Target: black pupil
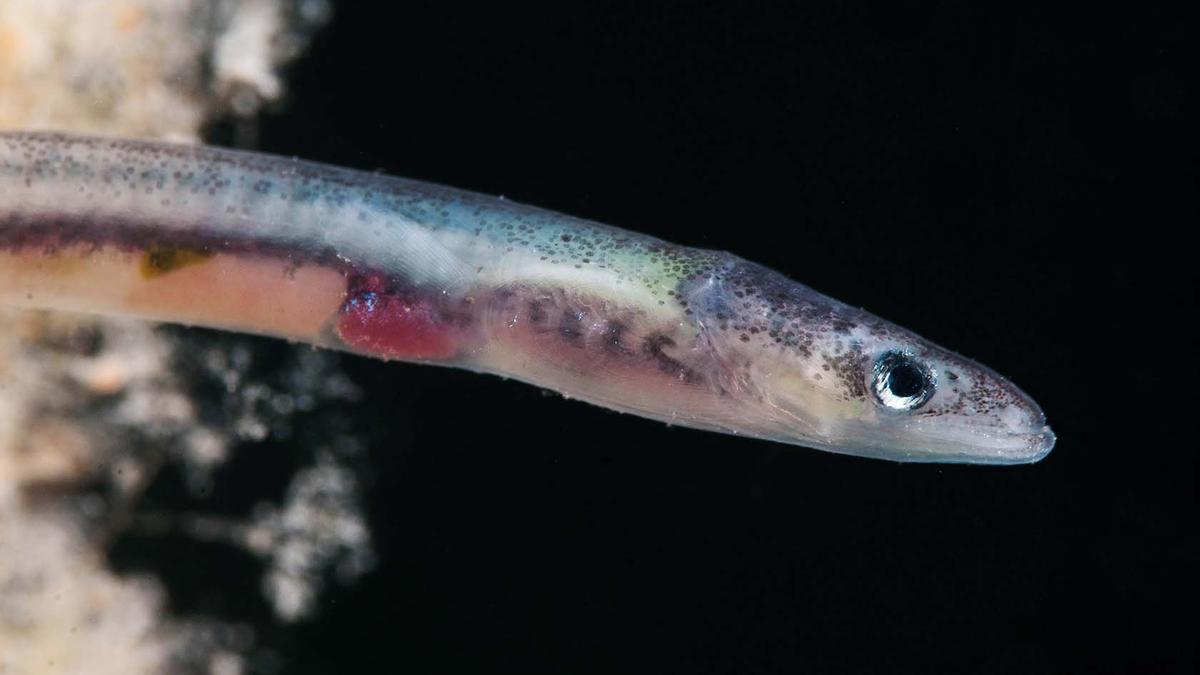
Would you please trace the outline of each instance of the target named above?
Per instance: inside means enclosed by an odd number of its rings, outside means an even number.
[[[891,370],[888,376],[887,387],[893,395],[903,398],[907,398],[919,395],[925,387],[925,377],[921,370],[916,366],[910,363],[899,363]]]

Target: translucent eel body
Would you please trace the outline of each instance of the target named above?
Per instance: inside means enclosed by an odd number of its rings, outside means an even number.
[[[597,223],[447,187],[265,155],[202,147],[42,133],[0,133],[0,304],[136,316],[275,336],[375,357],[455,366],[516,378],[607,407],[681,425],[752,436],[844,453],[906,461],[1009,463],[1037,461],[1055,442],[1036,403],[996,373],[903,329],[731,254],[685,247]]]

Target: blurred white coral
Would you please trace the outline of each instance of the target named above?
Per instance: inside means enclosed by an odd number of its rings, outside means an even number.
[[[246,531],[246,543],[271,559],[270,570],[264,578],[265,591],[281,619],[292,621],[309,616],[322,585],[322,572],[334,562],[340,563],[337,570],[343,581],[354,580],[373,565],[368,528],[356,503],[359,489],[353,474],[326,455],[322,456],[317,465],[299,472],[292,482],[282,510],[265,504]]]
[[[19,515],[0,510],[0,673],[15,675],[61,673],[88,675],[121,675],[163,672],[172,653],[172,637],[161,629],[161,591],[153,581],[134,581],[117,578],[103,568],[103,560],[78,532],[71,519],[54,514],[32,512]]]
[[[321,452],[315,464],[299,470],[293,477],[282,505],[260,503],[248,522],[201,516],[191,518],[184,527],[194,538],[227,541],[265,559],[268,567],[262,582],[263,592],[279,619],[290,623],[311,616],[328,569],[333,569],[338,581],[350,583],[369,570],[374,564],[370,533],[358,502],[360,489],[356,476],[336,459],[332,452]]]
[[[308,33],[327,17],[328,4],[320,0],[0,0],[0,128],[55,128],[113,134],[194,139],[205,118],[230,110],[244,116],[256,113],[261,102],[277,100],[284,92],[277,70],[303,50]]]
[[[35,492],[81,483],[106,464],[98,453],[103,447],[69,417],[55,413],[67,404],[72,386],[106,396],[113,384],[108,377],[94,380],[72,342],[82,331],[69,320],[36,314],[0,316],[0,442],[0,673],[161,673],[172,651],[169,629],[164,630],[159,614],[161,592],[152,580],[120,579],[104,568],[104,559],[86,535],[78,515],[58,502],[36,504]],[[162,369],[156,362],[156,345],[147,326],[129,325],[125,331],[108,324],[106,328],[126,335],[114,344],[141,347],[119,380],[128,381]],[[42,359],[30,359],[26,346],[39,336],[54,345]]]
[[[178,441],[172,449],[164,440],[160,453],[172,452],[201,480],[226,459],[230,441],[258,419],[248,413],[233,431],[199,425],[192,403],[167,369],[170,345],[145,324],[2,310],[0,314],[0,675],[44,673],[165,673],[181,665],[214,673],[238,673],[252,633],[162,617],[162,591],[152,579],[121,579],[105,568],[100,538],[86,523],[89,501],[73,507],[57,497],[88,481],[106,482],[118,499],[135,499],[164,457],[124,453],[119,435],[106,431],[107,425],[143,428]],[[196,139],[203,123],[218,115],[250,116],[285,93],[278,70],[304,50],[308,35],[328,17],[326,0],[0,0],[0,128],[48,128],[131,136]],[[83,414],[90,401],[117,400],[104,421]],[[334,510],[338,527],[356,518],[349,510]],[[96,354],[88,345],[92,333],[103,338]],[[303,601],[291,605],[293,612],[303,612]],[[318,542],[316,553],[332,549]],[[344,531],[358,533],[361,522]],[[276,533],[280,541],[297,539]]]

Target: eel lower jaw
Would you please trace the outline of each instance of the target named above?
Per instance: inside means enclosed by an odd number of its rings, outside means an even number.
[[[914,425],[890,431],[877,428],[843,429],[841,434],[828,445],[820,445],[821,449],[848,454],[905,462],[928,463],[961,463],[999,465],[1010,465],[1035,463],[1046,457],[1055,446],[1056,436],[1044,423],[1037,427],[1019,431],[984,429],[966,429],[954,426],[935,430]]]

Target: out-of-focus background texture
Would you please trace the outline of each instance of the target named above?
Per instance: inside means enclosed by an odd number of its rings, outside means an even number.
[[[348,581],[371,565],[370,538],[357,507],[357,483],[343,459],[357,452],[353,436],[314,433],[293,444],[307,450],[276,501],[263,494],[250,515],[195,512],[158,513],[138,508],[143,492],[165,472],[179,471],[183,490],[202,497],[238,442],[289,438],[298,418],[331,401],[354,401],[358,391],[332,368],[330,356],[296,349],[261,377],[252,345],[201,338],[193,344],[137,322],[0,309],[0,673],[136,674],[181,671],[232,674],[271,667],[272,652],[256,653],[255,627],[221,618],[166,613],[162,583],[152,571],[116,575],[108,558],[119,535],[176,533],[196,540],[221,542],[263,561],[259,587],[282,623],[308,616],[329,568]],[[205,125],[219,121],[252,137],[262,107],[279,104],[286,91],[283,68],[306,49],[310,36],[327,21],[330,6],[320,0],[0,0],[0,128],[73,130],[78,132],[197,141]]]

